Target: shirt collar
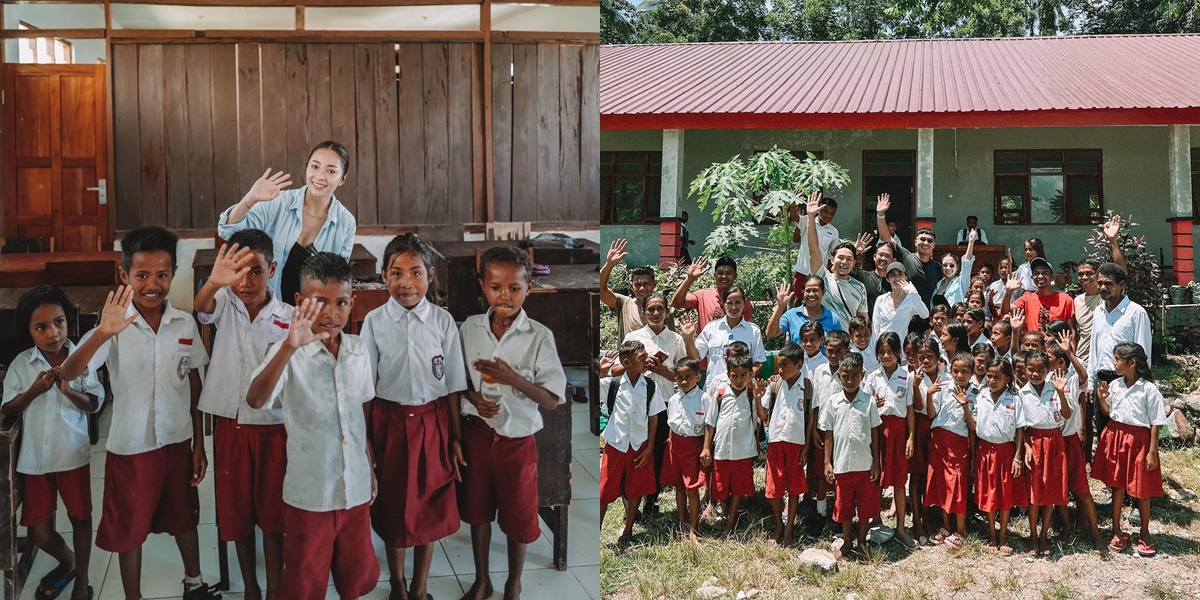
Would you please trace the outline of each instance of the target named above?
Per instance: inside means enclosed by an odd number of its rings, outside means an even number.
[[[635,389],[640,387],[644,388],[647,377],[647,373],[643,372],[639,377],[636,384],[630,382],[629,374],[625,373],[622,379],[623,383],[627,383],[628,384]]]
[[[297,218],[301,218],[298,213],[302,209],[307,188],[307,184],[293,192],[290,207],[289,205],[288,210],[294,213]],[[329,209],[329,213],[326,220],[326,224],[337,225],[341,206],[335,195],[331,199],[331,203]]]
[[[332,355],[325,347],[322,341],[317,340],[299,348],[307,357],[311,357],[323,351]],[[355,344],[346,344],[348,338],[339,331],[337,334],[341,336],[341,344],[339,348],[339,354],[342,352],[349,352],[352,354],[363,354],[363,349]]]
[[[31,348],[30,355],[28,361],[30,364],[45,363],[48,367],[49,363],[45,359],[40,350],[36,347]],[[68,350],[68,356],[75,351],[75,344],[68,338],[66,341],[66,347]]]
[[[259,312],[257,319],[270,318],[282,318],[287,315],[283,309],[284,304],[276,298],[272,289],[269,286],[266,291],[268,301]],[[226,288],[231,297],[238,302],[232,302],[233,308],[249,317],[249,309],[231,289]]]
[[[164,313],[160,322],[160,327],[172,320],[185,316],[189,316],[170,305],[170,300],[164,300]],[[133,323],[141,322],[143,326],[150,327],[145,319],[137,310],[135,304],[131,301],[125,313],[126,318],[136,314],[137,318]]]
[[[522,307],[508,330],[513,330],[526,331],[531,328],[525,310]],[[494,311],[491,307],[486,314],[487,318],[483,321],[483,326],[490,330],[490,325],[491,317]]]
[[[385,306],[389,316],[394,320],[398,320],[411,313],[423,323],[427,322],[432,310],[432,305],[426,298],[422,298],[417,305],[410,309],[406,308],[392,297],[390,297]]]

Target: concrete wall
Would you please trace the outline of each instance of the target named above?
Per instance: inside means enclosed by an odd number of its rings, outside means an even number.
[[[938,240],[951,240],[969,214],[977,215],[992,244],[1007,244],[1016,250],[1027,237],[1042,237],[1052,264],[1079,258],[1091,225],[994,225],[993,220],[993,151],[999,149],[1102,149],[1104,209],[1133,215],[1152,252],[1162,248],[1165,260],[1170,261],[1168,157],[1168,129],[1164,127],[1112,127],[1108,128],[1022,128],[935,130],[934,207]],[[686,176],[688,180],[713,163],[775,146],[788,149],[819,151],[848,170],[852,183],[836,193],[840,207],[834,222],[845,239],[862,230],[874,230],[873,223],[862,224],[862,154],[864,150],[917,149],[917,130],[688,130],[685,142]],[[648,226],[603,226],[600,233],[604,244],[617,236],[631,239],[630,264],[652,263],[657,259],[657,242],[649,239]],[[604,131],[601,136],[601,150],[661,150],[661,131]],[[690,215],[690,235],[701,244],[713,227],[709,215],[701,213],[693,197],[681,203]],[[1200,127],[1192,127],[1192,146],[1200,146]]]

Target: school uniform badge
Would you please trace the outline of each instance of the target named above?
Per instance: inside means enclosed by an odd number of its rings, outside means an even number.
[[[184,355],[180,357],[177,367],[177,375],[180,380],[187,378],[190,370],[190,355]]]
[[[444,358],[442,355],[438,355],[432,358],[432,373],[437,380],[442,380],[444,376]]]

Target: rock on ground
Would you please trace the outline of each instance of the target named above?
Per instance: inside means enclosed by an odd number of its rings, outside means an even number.
[[[811,566],[824,573],[832,573],[837,571],[837,562],[832,552],[816,548],[808,548],[802,552],[799,558],[800,564]]]

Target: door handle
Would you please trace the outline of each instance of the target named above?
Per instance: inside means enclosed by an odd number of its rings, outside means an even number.
[[[97,191],[99,196],[98,205],[107,205],[107,184],[106,179],[98,179],[98,187],[89,187],[85,190],[92,191]]]

